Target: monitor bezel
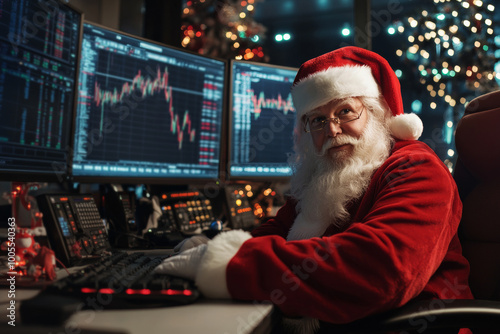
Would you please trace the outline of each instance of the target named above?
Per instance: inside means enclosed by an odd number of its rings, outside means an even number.
[[[232,160],[233,128],[234,119],[233,118],[233,85],[234,75],[233,64],[243,63],[255,66],[289,70],[297,72],[300,68],[268,63],[264,63],[235,59],[229,61],[228,71],[229,69],[228,88],[228,101],[227,105],[228,115],[228,120],[227,125],[228,131],[226,152],[227,152],[225,163],[225,168],[224,173],[228,181],[237,181],[270,182],[274,181],[279,182],[289,182],[291,175],[235,175],[231,173]]]
[[[73,104],[68,113],[70,120],[68,123],[70,127],[68,134],[68,139],[65,144],[66,147],[62,150],[66,152],[66,161],[61,163],[65,164],[64,171],[59,172],[55,169],[46,172],[42,171],[15,170],[2,170],[0,167],[0,180],[4,182],[65,182],[69,180],[70,170],[70,165],[69,165],[72,154],[72,142],[73,136],[72,129],[77,99],[77,93],[73,94]],[[80,15],[78,33],[78,42],[76,46],[76,59],[73,90],[77,92],[78,86],[78,80],[80,63],[81,49],[81,44],[83,29],[85,18],[84,12],[78,9],[74,6],[62,0],[56,0],[58,4]]]
[[[135,184],[179,185],[192,184],[201,184],[219,180],[223,166],[223,157],[225,153],[226,141],[224,133],[227,108],[227,86],[228,60],[216,57],[204,55],[185,49],[167,44],[140,36],[135,35],[88,20],[84,20],[82,26],[81,45],[83,42],[83,35],[84,25],[87,24],[102,29],[147,43],[153,44],[157,46],[204,58],[221,62],[224,68],[223,79],[224,86],[221,100],[222,105],[221,116],[222,120],[220,137],[219,160],[216,177],[209,177],[175,176],[167,177],[125,176],[121,175],[117,176],[103,175],[73,175],[73,150],[75,143],[75,137],[78,103],[75,103],[71,133],[71,145],[72,149],[68,165],[69,169],[69,178],[71,182],[80,183]],[[79,83],[80,75],[80,65],[77,72],[77,83]],[[75,98],[78,102],[78,91]]]

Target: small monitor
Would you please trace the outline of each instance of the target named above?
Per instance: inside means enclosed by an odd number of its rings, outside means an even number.
[[[295,119],[295,111],[290,93],[294,78],[299,69],[268,64],[234,60],[230,66],[230,86],[229,100],[230,112],[228,172],[230,179],[281,179],[290,177],[292,172],[287,160],[293,148],[293,131]]]
[[[70,150],[70,130],[73,116],[82,18],[81,13],[58,1],[12,0],[0,2],[0,179],[6,181],[62,181],[68,172],[68,162]]]
[[[75,181],[84,181],[115,183],[184,183],[198,180],[218,178],[221,146],[221,134],[225,93],[226,61],[207,57],[106,28],[89,22],[84,22],[77,105],[76,111],[72,165],[72,175]]]

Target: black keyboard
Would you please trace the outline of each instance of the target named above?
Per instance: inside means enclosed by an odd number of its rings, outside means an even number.
[[[191,280],[160,274],[156,274],[152,271],[168,256],[149,256],[141,252],[134,253],[118,252],[84,268],[70,275],[51,284],[35,298],[23,302],[21,310],[23,321],[27,323],[54,323],[54,311],[62,317],[55,322],[61,322],[74,312],[82,309],[129,308],[169,306],[194,303],[201,295]]]

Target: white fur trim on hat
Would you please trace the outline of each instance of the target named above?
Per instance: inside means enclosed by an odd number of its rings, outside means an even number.
[[[314,73],[302,79],[292,87],[292,93],[293,103],[297,113],[297,119],[299,119],[306,113],[331,101],[331,100],[357,96],[363,96],[376,97],[380,95],[379,87],[372,74],[370,67],[365,65],[361,66],[352,66],[329,67],[325,70]]]
[[[407,114],[404,114],[391,117],[388,121],[389,128],[391,135],[397,139],[404,140],[417,140],[421,135],[423,131],[423,124],[420,118],[416,114],[411,113]]]
[[[252,237],[250,233],[239,230],[224,232],[218,235],[207,243],[207,249],[202,259],[202,262],[199,267],[196,275],[195,282],[197,286],[203,295],[208,298],[231,298],[227,287],[226,272],[227,266],[232,258],[237,252],[244,242]]]

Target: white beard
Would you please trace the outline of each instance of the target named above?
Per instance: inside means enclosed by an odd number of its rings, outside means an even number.
[[[393,141],[382,122],[373,116],[368,119],[367,127],[360,139],[341,134],[325,145],[321,153],[317,153],[314,149],[310,135],[302,136],[298,145],[299,155],[301,160],[291,181],[291,195],[298,201],[296,209],[298,214],[286,240],[297,240],[322,236],[327,228],[332,224],[338,227],[342,227],[349,222],[350,215],[347,210],[347,205],[351,202],[360,198],[364,193],[369,184],[372,174],[388,158]],[[350,156],[344,151],[339,151],[332,155],[325,154],[332,144],[351,142],[354,147]]]

